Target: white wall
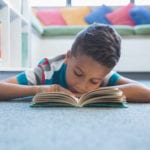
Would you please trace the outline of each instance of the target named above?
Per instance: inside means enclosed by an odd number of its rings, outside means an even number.
[[[45,57],[51,58],[60,54],[66,53],[71,47],[73,39],[73,37],[67,37],[67,38],[62,36],[61,38],[56,37],[50,38],[41,38],[34,34],[32,34],[32,64],[31,62],[32,66],[32,67],[36,65],[39,61],[41,59]]]
[[[122,53],[121,58],[118,64],[115,68],[115,70],[119,71],[132,72],[150,72],[150,36],[144,36],[136,37],[138,36],[133,36],[131,37],[123,37],[122,42]],[[34,34],[32,34],[32,67],[33,67],[38,63],[41,58],[46,57],[53,57],[60,54],[64,53],[69,49],[70,49],[74,37],[69,36],[65,37],[61,37],[45,38],[41,38]]]

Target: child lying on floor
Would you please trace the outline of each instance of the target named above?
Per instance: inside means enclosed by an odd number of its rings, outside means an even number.
[[[89,91],[96,89],[100,87],[109,86],[115,86],[122,90],[126,97],[128,102],[150,102],[150,88],[147,87],[137,82],[124,77],[119,74],[113,70],[120,58],[121,40],[120,36],[117,33],[111,26],[107,25],[97,24],[96,23],[89,26],[77,34],[76,38],[73,43],[71,48],[66,54],[60,55],[52,59],[45,58],[40,61],[37,67],[32,70],[23,72],[14,77],[5,80],[1,82],[0,87],[0,100],[6,100],[19,97],[32,96],[39,92],[48,91],[48,92],[59,91],[71,94],[79,97],[83,94]]]

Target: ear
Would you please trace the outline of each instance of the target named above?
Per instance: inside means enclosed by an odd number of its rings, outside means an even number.
[[[67,64],[71,57],[71,51],[69,49],[66,54],[64,63]]]

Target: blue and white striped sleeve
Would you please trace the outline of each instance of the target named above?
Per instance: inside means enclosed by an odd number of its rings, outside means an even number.
[[[18,84],[27,85],[35,85],[44,84],[45,82],[45,76],[44,72],[47,66],[49,65],[48,61],[49,60],[45,58],[43,59],[39,62],[39,63],[37,67],[32,70],[26,70],[26,71],[19,74],[18,73],[16,80],[17,78]]]
[[[37,85],[37,81],[35,73],[33,70],[28,70],[23,72],[19,74],[18,74],[16,78],[18,82],[18,84],[25,85]]]

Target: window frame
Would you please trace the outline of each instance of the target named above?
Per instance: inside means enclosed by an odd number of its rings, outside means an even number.
[[[66,0],[66,6],[72,6],[72,0]],[[131,3],[135,4],[135,0],[129,0],[129,3]]]

